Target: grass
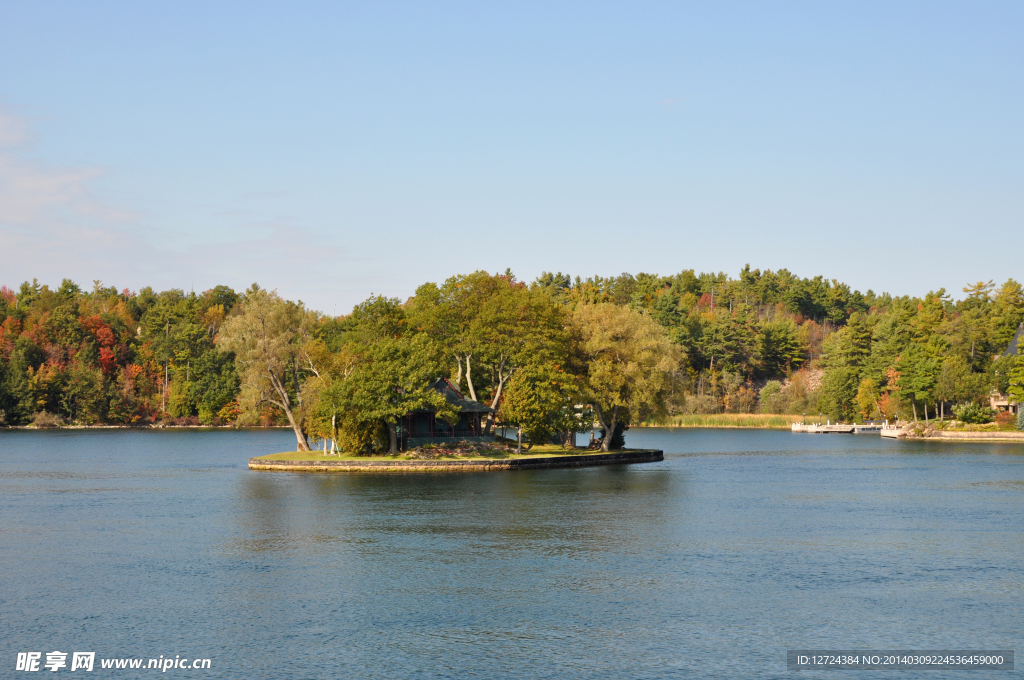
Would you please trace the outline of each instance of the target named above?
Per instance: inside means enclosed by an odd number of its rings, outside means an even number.
[[[690,414],[684,415],[671,416],[656,421],[644,422],[641,426],[680,427],[709,428],[751,428],[774,429],[789,429],[793,423],[800,423],[806,419],[801,415],[751,414]],[[817,416],[812,417],[808,414],[806,422],[813,422],[817,420]]]
[[[527,452],[524,447],[523,454],[518,455],[513,452],[496,452],[492,454],[469,456],[441,455],[430,460],[500,460],[558,455],[581,455],[591,453],[598,454],[602,451],[590,451],[586,449],[563,449],[560,445],[549,445],[535,446]],[[390,460],[394,461],[415,460],[412,456],[401,454],[394,455],[380,454],[369,456],[358,456],[350,454],[336,455],[324,455],[322,451],[310,452],[285,452],[256,457],[260,460],[320,461],[373,461]]]

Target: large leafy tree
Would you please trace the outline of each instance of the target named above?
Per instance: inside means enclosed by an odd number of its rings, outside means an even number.
[[[420,409],[433,409],[440,420],[455,422],[458,417],[458,410],[436,391],[428,387],[437,374],[437,366],[430,358],[427,338],[421,335],[408,337],[383,338],[363,349],[352,374],[328,393],[338,411],[355,418],[362,427],[371,428],[381,424],[387,428],[389,453],[397,453],[398,445],[396,426],[400,418],[412,411]]]
[[[943,402],[962,403],[977,400],[985,393],[985,375],[973,373],[968,362],[963,356],[954,355],[944,359],[938,372],[935,384],[934,395],[938,401]]]
[[[530,446],[547,443],[555,433],[566,433],[583,429],[575,408],[579,395],[579,382],[576,377],[556,365],[543,363],[528,366],[518,371],[509,381],[501,406],[500,416],[503,422],[517,425],[521,438],[525,437]]]
[[[549,290],[538,286],[531,288],[515,280],[511,274],[491,275],[484,272],[476,272],[470,275],[451,278],[440,287],[430,284],[420,287],[409,306],[409,328],[423,332],[431,339],[430,353],[446,366],[451,366],[450,374],[460,390],[464,379],[471,400],[489,399],[491,408],[498,410],[508,380],[523,366],[541,361],[563,361],[568,346],[565,310],[553,301]],[[489,433],[493,426],[493,416],[489,416],[484,431]]]
[[[341,440],[342,447],[355,453],[374,448],[380,431],[385,431],[389,453],[398,452],[397,423],[402,416],[417,409],[434,409],[440,419],[454,421],[458,414],[442,395],[428,387],[442,372],[437,342],[422,326],[438,322],[422,308],[411,316],[397,299],[373,296],[353,310],[339,328],[304,346],[304,360],[312,376],[304,391],[310,401],[308,430],[319,437]]]
[[[479,371],[486,358],[481,354],[487,349],[481,336],[480,315],[485,304],[506,282],[499,276],[492,276],[485,272],[478,271],[471,274],[451,277],[440,287],[432,283],[421,286],[408,306],[409,328],[426,334],[432,342],[431,353],[440,361],[452,365],[451,375],[455,384],[461,389],[464,378],[471,398],[477,400],[477,386],[483,380],[485,385],[488,375]],[[473,376],[474,367],[478,369],[476,383]]]
[[[512,280],[506,280],[482,306],[474,327],[474,334],[483,350],[485,364],[490,372],[491,409],[497,410],[506,384],[515,373],[525,366],[546,361],[565,364],[567,351],[570,345],[565,326],[566,319],[563,309],[555,305],[549,297]],[[484,433],[489,433],[494,423],[493,414],[489,414]]]
[[[239,406],[252,417],[260,407],[270,403],[284,413],[296,436],[298,451],[309,451],[309,446],[303,430],[303,416],[300,385],[300,374],[305,372],[302,354],[303,345],[308,339],[308,327],[310,316],[301,304],[284,300],[274,291],[269,292],[254,285],[246,293],[237,314],[225,320],[218,336],[218,349],[235,354],[236,367],[241,385]]]
[[[670,373],[678,368],[681,351],[669,339],[663,328],[649,316],[623,306],[604,304],[577,306],[573,316],[573,328],[579,336],[581,351],[587,365],[586,394],[605,433],[614,433],[619,422],[625,424],[662,412]],[[610,450],[612,436],[605,436],[603,446],[605,451]]]

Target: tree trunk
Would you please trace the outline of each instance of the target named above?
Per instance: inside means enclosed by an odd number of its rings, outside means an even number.
[[[914,417],[914,421],[917,422],[918,418],[917,419],[916,404],[917,403],[912,400],[912,405]]]
[[[495,420],[495,412],[499,403],[502,393],[503,387],[505,380],[501,379],[499,374],[499,383],[491,407],[494,410],[490,413],[488,413],[484,429],[484,436],[489,436]]]
[[[301,422],[297,420],[291,407],[291,403],[286,390],[281,381],[275,373],[270,372],[271,383],[281,400],[272,402],[283,410],[297,438],[297,451],[310,451],[309,445],[301,426]]]
[[[461,392],[462,386],[461,387],[463,371],[462,362],[461,356],[456,355],[456,357],[458,368],[456,380],[456,386]]]
[[[297,401],[301,408],[302,400],[300,388],[298,380],[297,369],[298,356],[293,361],[292,367],[292,371],[293,383]]]
[[[607,430],[602,446],[602,451],[609,452],[611,449],[611,445],[617,425],[618,405],[612,408],[612,416],[610,425],[610,429]]]
[[[511,371],[507,374],[504,373],[504,358],[499,366],[498,373],[499,383],[491,404],[492,412],[488,414],[486,424],[484,428],[484,436],[489,436],[495,420],[495,413],[498,407],[503,390],[503,385],[511,376]]]
[[[471,354],[466,354],[466,376],[468,389],[470,394],[470,398],[474,401],[477,401],[475,390],[472,382],[471,375]]]
[[[285,412],[291,426],[297,437],[297,451],[310,451],[310,447],[303,431],[299,423],[295,419],[291,409],[289,408],[284,408]]]
[[[398,453],[397,431],[395,422],[390,422],[387,424],[389,436],[389,454],[393,455]]]
[[[614,429],[617,424],[617,416],[618,406],[612,408],[612,417],[610,425],[605,419],[604,413],[599,404],[595,403],[593,406],[599,422],[605,433],[601,445],[601,450],[605,452],[610,451],[611,441],[614,435]]]
[[[332,414],[331,446],[331,455],[335,454],[337,434],[336,419],[336,414]]]

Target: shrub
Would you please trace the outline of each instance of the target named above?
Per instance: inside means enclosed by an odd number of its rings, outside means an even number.
[[[1010,426],[1014,424],[1016,420],[1016,415],[1009,411],[999,411],[997,414],[995,419],[997,424],[1001,426]]]
[[[759,400],[762,413],[781,413],[784,409],[784,398],[782,394],[782,382],[775,380],[770,380],[764,385],[759,394]]]
[[[718,413],[720,410],[718,400],[714,397],[710,395],[687,395],[685,398],[684,413],[689,414],[707,414]]]
[[[58,415],[49,413],[45,411],[41,411],[33,415],[32,424],[39,428],[51,428],[58,427],[64,424],[64,420]]]
[[[1021,408],[1022,405],[1018,405],[1018,411],[1016,425],[1018,431],[1024,432],[1024,408]]]
[[[990,423],[995,417],[995,412],[990,408],[978,405],[974,401],[954,406],[953,411],[957,419],[965,423],[974,424]]]
[[[206,425],[214,424],[215,416],[212,409],[209,405],[204,403],[199,405],[198,412],[198,420],[201,424]]]

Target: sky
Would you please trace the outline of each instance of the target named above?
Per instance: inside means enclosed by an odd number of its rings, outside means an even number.
[[[0,0],[0,283],[13,287],[33,278],[55,287],[67,276],[89,290],[95,280],[120,288],[204,290],[223,283],[242,290],[254,282],[327,313],[342,314],[372,293],[407,298],[422,283],[482,269],[531,280],[545,270],[583,276],[716,270],[736,276],[743,265],[839,279],[861,290],[920,295],[943,286],[957,297],[968,282],[1024,278],[1024,3],[920,2],[509,2],[505,3],[11,2]]]

